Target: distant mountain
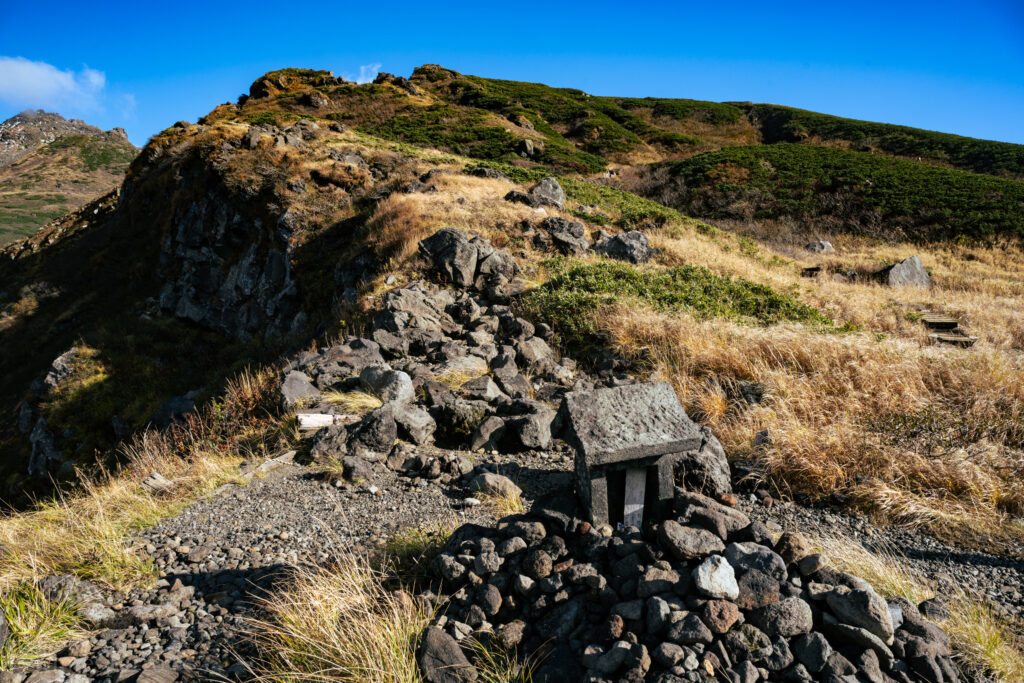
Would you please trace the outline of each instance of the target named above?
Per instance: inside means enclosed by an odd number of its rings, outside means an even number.
[[[128,140],[123,129],[118,128],[105,132],[78,119],[66,119],[58,114],[29,109],[0,123],[0,245],[31,235],[42,225],[79,207],[116,187],[138,151]]]

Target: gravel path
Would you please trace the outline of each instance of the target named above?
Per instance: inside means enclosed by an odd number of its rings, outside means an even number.
[[[103,681],[244,680],[250,676],[242,660],[251,647],[243,636],[246,620],[254,615],[254,600],[272,590],[274,577],[290,566],[323,562],[339,553],[370,551],[403,530],[449,524],[494,522],[494,512],[486,505],[467,505],[465,499],[472,495],[455,484],[446,486],[387,473],[371,485],[339,487],[324,479],[317,471],[297,465],[286,465],[194,505],[138,535],[140,551],[152,558],[161,576],[154,589],[111,596],[108,603],[119,616],[139,607],[161,606],[145,617],[98,633],[90,639],[70,644],[47,666],[60,665],[67,673],[65,679],[55,672],[53,681]],[[536,496],[570,484],[569,457],[564,453],[528,453],[478,456],[475,465],[505,474],[520,484],[527,505]],[[421,452],[438,450],[423,446]]]

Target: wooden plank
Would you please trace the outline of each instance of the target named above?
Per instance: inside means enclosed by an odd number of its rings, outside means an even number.
[[[923,317],[923,322],[927,329],[948,330],[958,329],[959,321],[945,316],[932,315]]]
[[[938,342],[960,346],[966,348],[974,345],[977,340],[977,337],[955,334],[933,333],[928,336]]]
[[[646,468],[631,468],[626,470],[624,517],[624,526],[640,527],[643,520],[644,501],[646,484]]]

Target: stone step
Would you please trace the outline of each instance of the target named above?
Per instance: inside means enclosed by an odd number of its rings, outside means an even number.
[[[950,317],[938,314],[930,314],[923,317],[922,321],[926,328],[936,330],[956,330],[959,326],[959,321]]]
[[[966,335],[958,331],[953,332],[945,332],[933,333],[928,336],[936,343],[942,343],[959,346],[965,348],[973,346],[977,340],[977,337]]]

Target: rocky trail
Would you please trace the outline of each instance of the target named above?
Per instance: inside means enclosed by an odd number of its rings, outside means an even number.
[[[346,553],[368,553],[403,531],[459,525],[431,564],[437,583],[420,594],[440,609],[418,652],[421,673],[431,683],[477,680],[478,674],[458,643],[482,636],[541,657],[533,681],[794,681],[962,681],[948,636],[927,618],[941,619],[941,605],[883,598],[863,580],[835,569],[813,548],[815,536],[838,534],[904,555],[911,567],[934,579],[938,595],[955,585],[989,599],[1014,618],[1024,605],[1021,562],[956,549],[918,533],[874,527],[858,518],[732,492],[729,462],[713,434],[689,422],[667,384],[642,384],[611,357],[598,358],[591,376],[550,347],[550,329],[518,317],[511,303],[522,285],[514,258],[482,239],[447,227],[420,244],[436,275],[455,289],[418,282],[385,293],[368,334],[299,354],[282,365],[282,401],[304,424],[323,425],[308,438],[308,453],[210,497],[138,536],[139,550],[152,559],[161,576],[153,589],[108,596],[71,577],[51,577],[48,591],[76,596],[97,633],[68,647],[27,678],[28,683],[93,680],[107,681],[246,680],[254,654],[246,623],[294,565],[325,564]],[[642,459],[650,477],[643,529],[617,523],[613,476],[625,461],[627,483]],[[647,239],[630,233],[605,251],[628,260],[642,259]],[[501,516],[484,498],[522,493],[524,513]],[[359,392],[379,397],[380,403],[361,416],[342,400]],[[569,246],[580,237],[569,226],[553,223],[545,229]],[[620,459],[591,460],[587,444],[614,442],[605,453]],[[557,204],[561,189],[542,182],[538,196]],[[590,486],[583,509],[572,492]],[[630,431],[630,419],[643,425],[645,432]],[[671,508],[654,517],[655,504]]]

